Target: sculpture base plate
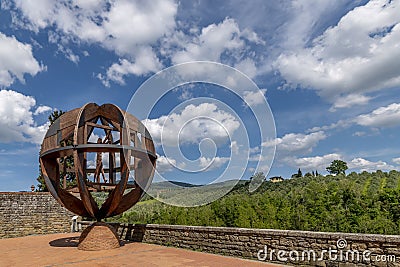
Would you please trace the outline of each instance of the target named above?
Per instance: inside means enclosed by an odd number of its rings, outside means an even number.
[[[108,250],[121,247],[120,241],[116,232],[114,228],[108,224],[103,222],[95,222],[83,231],[79,239],[78,249],[88,251]]]

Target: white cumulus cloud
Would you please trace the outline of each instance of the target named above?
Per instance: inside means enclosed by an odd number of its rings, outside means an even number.
[[[152,50],[159,39],[175,29],[175,18],[178,6],[176,2],[172,0],[138,1],[123,0],[119,1],[98,0],[84,1],[79,0],[69,1],[65,0],[49,1],[24,1],[16,0],[2,6],[14,12],[13,22],[18,26],[37,32],[53,26],[54,30],[49,31],[49,41],[58,45],[59,51],[74,63],[79,63],[79,56],[68,47],[68,43],[82,43],[99,45],[115,53],[122,58],[119,62],[111,65],[106,74],[97,75],[108,86],[110,81],[123,82],[123,76],[129,74],[142,75],[152,72],[158,71],[161,67],[159,60]]]
[[[400,165],[400,157],[398,158],[393,158],[392,161],[396,164]]]
[[[267,91],[267,89],[262,89],[258,91],[244,91],[243,93],[243,97],[246,103],[250,106],[254,106],[262,104],[266,102],[265,94]]]
[[[400,124],[400,103],[393,103],[387,106],[378,108],[367,114],[363,114],[356,117],[354,121],[358,124],[363,126],[380,127],[388,127],[395,126]]]
[[[29,142],[37,144],[41,143],[49,125],[48,122],[42,125],[37,125],[33,118],[33,113],[32,109],[35,107],[36,103],[35,99],[30,96],[26,96],[20,93],[10,90],[0,90],[0,142],[6,143],[13,142]]]
[[[245,58],[245,59],[237,63],[236,63],[234,67],[245,74],[246,75],[250,77],[248,78],[254,78],[258,73],[258,69],[257,69],[255,61],[249,58]]]
[[[186,106],[181,112],[169,114],[168,116],[162,116],[156,119],[147,119],[143,121],[144,124],[150,132],[153,138],[158,143],[163,142],[163,145],[172,146],[176,146],[180,143],[192,143],[197,144],[202,140],[208,138],[212,139],[217,145],[227,142],[228,138],[240,125],[236,118],[231,114],[223,110],[218,109],[216,105],[212,103],[201,103],[203,104],[195,105],[191,104]]]
[[[52,111],[52,108],[48,106],[44,106],[42,105],[38,107],[33,114],[33,115],[37,115],[51,111]]]
[[[44,70],[46,68],[40,65],[37,60],[33,57],[31,45],[22,43],[17,40],[14,36],[11,37],[7,36],[0,32],[0,86],[9,87],[17,78],[20,82],[24,82],[24,75],[27,74],[34,76],[39,72]]]
[[[225,18],[221,23],[213,23],[200,29],[193,29],[192,34],[186,35],[182,31],[178,30],[166,38],[163,46],[165,55],[170,56],[172,63],[176,64],[180,63],[200,60],[201,61],[206,60],[220,62],[234,66],[247,75],[252,78],[258,74],[257,58],[253,51],[250,50],[250,44],[266,44],[255,32],[248,28],[241,29],[235,19],[231,18]]]
[[[352,107],[355,105],[366,105],[371,99],[371,97],[366,96],[358,94],[350,94],[342,97],[338,97],[335,101],[333,105],[330,109],[331,112],[333,112],[341,108],[347,108]]]
[[[152,47],[141,47],[136,57],[134,62],[130,62],[130,61],[126,59],[122,59],[117,63],[112,64],[107,70],[106,75],[98,74],[98,78],[102,81],[105,86],[110,87],[110,81],[112,81],[123,85],[125,82],[124,77],[131,74],[138,75],[136,76],[145,75],[160,70],[162,66],[157,57],[151,48]]]
[[[230,145],[230,148],[233,155],[238,155],[239,153],[240,145],[238,145],[237,141],[232,141]]]
[[[201,34],[199,36],[195,36],[186,46],[183,51],[179,51],[173,55],[172,60],[175,63],[179,63],[198,60],[203,60],[220,61],[221,54],[226,50],[242,48],[244,45],[244,41],[240,37],[240,30],[238,24],[232,19],[227,18],[219,24],[211,24],[201,30]]]
[[[355,8],[342,17],[336,26],[329,28],[319,36],[314,39],[311,45],[301,48],[282,53],[275,62],[275,66],[286,81],[287,85],[293,87],[299,86],[316,90],[318,94],[332,102],[336,102],[336,97],[344,97],[349,94],[364,94],[368,92],[390,88],[400,85],[400,50],[398,46],[400,39],[400,5],[399,1],[371,0],[366,5]],[[336,108],[341,108],[340,98]],[[359,104],[368,100],[364,98]]]
[[[201,157],[199,159],[201,168],[206,168],[205,171],[210,171],[218,168],[225,164],[225,163],[229,161],[229,158],[227,157],[218,157],[218,156],[213,158]]]
[[[340,159],[343,157],[339,154],[335,153],[330,153],[332,154],[321,155],[323,156],[303,157],[299,158],[293,157],[287,157],[282,160],[288,164],[288,165],[297,168],[301,167],[300,168],[305,171],[320,170],[325,170],[327,166],[329,166],[332,161],[335,160]]]
[[[285,135],[281,138],[277,138],[274,140],[265,142],[261,145],[268,147],[273,145],[277,145],[277,156],[281,156],[291,154],[298,154],[296,155],[313,152],[312,150],[319,142],[319,141],[323,140],[327,137],[323,130],[309,134],[291,133]]]
[[[376,162],[370,161],[363,158],[355,158],[349,162],[348,165],[349,169],[356,169],[362,171],[368,171],[370,172],[378,170],[387,171],[389,171],[397,168],[385,162],[380,160]]]
[[[115,1],[111,2],[111,7],[109,12],[104,15],[105,19],[103,27],[107,35],[106,46],[108,46],[119,54],[129,54],[134,53],[133,49],[138,45],[144,45],[152,43],[168,32],[174,29],[175,25],[175,17],[177,10],[177,6],[174,1],[126,1]]]
[[[77,39],[89,43],[98,43],[120,55],[134,55],[136,46],[146,45],[152,43],[165,34],[175,28],[175,17],[177,10],[177,5],[174,1],[168,0],[164,1],[160,0],[152,1],[130,1],[126,0],[116,1],[99,0],[83,1],[78,0],[70,1],[63,0],[51,1],[28,1],[14,0],[15,5],[8,5],[8,9],[15,9],[21,12],[14,19],[19,26],[23,26],[36,32],[47,27],[54,26],[58,34],[62,35],[67,40],[72,40],[67,36],[70,35]]]
[[[176,167],[173,166],[176,166],[176,160],[171,158],[168,158],[164,156],[158,156],[156,166],[156,168],[159,173],[163,173],[171,171]]]

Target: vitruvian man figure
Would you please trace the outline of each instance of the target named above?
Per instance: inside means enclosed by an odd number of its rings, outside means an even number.
[[[106,179],[104,170],[103,165],[103,161],[102,152],[97,152],[96,157],[96,169],[94,175],[94,180],[98,183],[100,183],[100,174],[102,175],[104,183],[107,183],[107,179]],[[97,143],[98,144],[111,144],[112,142],[112,136],[111,131],[108,130],[104,141],[100,138],[98,138]]]

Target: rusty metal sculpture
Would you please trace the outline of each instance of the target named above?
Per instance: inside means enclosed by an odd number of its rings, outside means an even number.
[[[66,208],[76,214],[86,217],[93,218],[97,220],[117,215],[125,211],[137,203],[152,180],[156,162],[155,148],[150,134],[141,122],[132,115],[111,104],[98,105],[94,103],[89,103],[80,108],[69,111],[60,116],[50,127],[43,141],[40,156],[40,164],[47,187],[56,200]],[[108,192],[108,196],[104,203],[99,208],[91,192]],[[66,184],[66,173],[71,173],[75,180],[75,186],[68,188]],[[103,132],[105,137],[92,140],[94,129]],[[96,154],[96,166],[92,166],[88,159],[90,153]],[[103,164],[103,153],[108,153],[108,167]],[[66,166],[67,158],[73,159],[73,168]],[[100,181],[100,174],[103,174],[103,182]],[[129,177],[133,177],[134,181],[129,181]],[[93,181],[89,178],[93,174]],[[108,179],[104,176],[108,173]]]

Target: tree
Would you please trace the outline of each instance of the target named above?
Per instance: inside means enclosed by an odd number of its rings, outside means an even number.
[[[260,184],[265,181],[266,181],[266,178],[263,172],[258,172],[255,174],[251,177],[250,176],[250,181],[254,182],[256,184]]]
[[[314,175],[312,173],[308,172],[303,176],[306,177],[313,177]]]
[[[303,176],[302,173],[301,169],[299,168],[297,173],[293,174],[292,174],[291,178],[301,178]]]
[[[299,167],[297,175],[299,178],[303,176],[302,173],[301,169]]]
[[[336,174],[334,175],[340,174],[344,174],[345,176],[345,172],[348,168],[347,164],[345,161],[339,160],[335,160],[331,162],[330,166],[329,166],[325,169],[331,174]]]
[[[54,110],[52,114],[49,115],[48,119],[50,123],[51,126],[56,120],[58,118],[63,114],[66,113],[61,110],[57,111],[59,110]]]
[[[37,187],[38,189],[35,191],[44,192],[48,192],[48,190],[46,186],[42,172],[40,166],[39,167],[39,175],[37,179],[38,184]]]
[[[38,184],[37,187],[38,187],[37,191],[42,192],[47,192],[48,190],[46,185],[44,179],[40,166],[39,167],[39,175],[37,179]],[[55,122],[58,117],[65,113],[61,110],[55,110],[49,115],[48,119],[51,125]]]

